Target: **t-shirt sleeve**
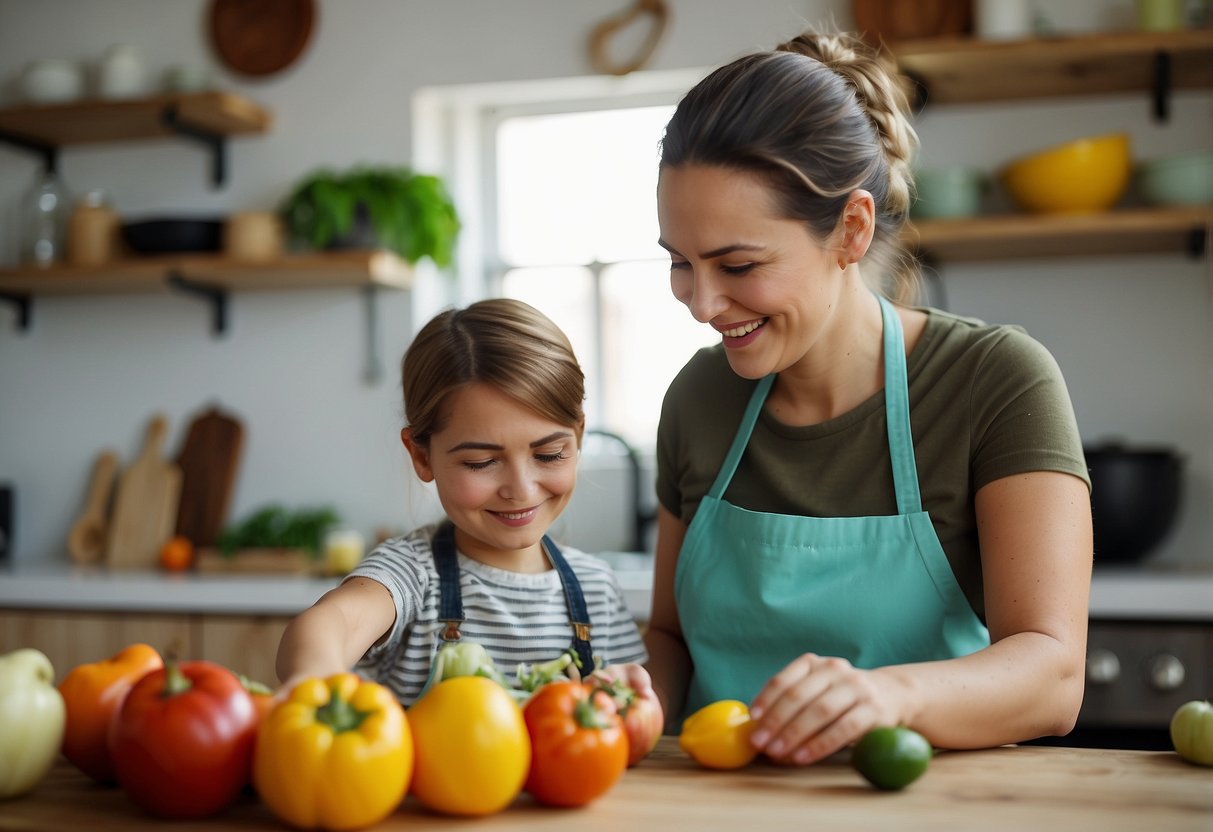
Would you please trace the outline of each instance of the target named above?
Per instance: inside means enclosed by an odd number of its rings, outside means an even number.
[[[383,640],[370,648],[359,661],[359,665],[373,666],[385,656],[394,656],[399,649],[409,624],[415,620],[422,607],[428,583],[428,577],[423,562],[423,557],[410,539],[393,539],[380,544],[350,572],[344,580],[359,577],[371,579],[383,585],[390,593],[396,609],[396,617],[391,629]]]
[[[1005,327],[1002,336],[985,355],[974,383],[971,407],[975,441],[972,467],[975,489],[1000,478],[1030,471],[1055,471],[1073,474],[1091,486],[1073,406],[1059,365],[1049,351],[1019,328]]]

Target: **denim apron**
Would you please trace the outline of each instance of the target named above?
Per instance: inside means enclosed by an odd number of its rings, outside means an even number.
[[[694,666],[684,713],[689,714],[708,703],[726,698],[750,702],[773,675],[802,653],[844,657],[859,669],[964,656],[990,645],[988,631],[971,608],[955,578],[927,512],[922,507],[910,426],[905,351],[900,321],[891,304],[881,296],[886,414],[898,514],[862,517],[816,517],[758,512],[737,507],[723,500],[775,377],[762,378],[752,395],[733,442],[712,487],[700,503],[680,551],[675,580],[675,595],[684,637]]]
[[[441,525],[435,535],[432,544],[440,591],[438,620],[444,627],[435,643],[429,677],[418,699],[434,684],[433,671],[435,657],[444,644],[460,642],[462,636],[460,625],[465,621],[453,524],[448,521]],[[581,674],[588,675],[594,668],[591,640],[591,620],[579,581],[555,543],[546,534],[542,539],[542,545],[560,578],[568,609],[573,633],[571,645],[581,663]]]

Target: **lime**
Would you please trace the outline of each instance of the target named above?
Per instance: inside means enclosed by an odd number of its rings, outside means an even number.
[[[853,767],[873,785],[880,789],[895,790],[905,787],[919,777],[927,768],[933,753],[930,743],[920,734],[906,727],[878,727],[865,734],[853,749],[851,759]]]

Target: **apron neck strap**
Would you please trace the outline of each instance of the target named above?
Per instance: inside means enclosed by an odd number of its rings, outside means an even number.
[[[914,454],[909,412],[908,383],[903,332],[900,320],[892,304],[882,296],[877,294],[882,316],[885,403],[887,430],[896,500],[899,514],[913,514],[921,511],[921,498]],[[743,455],[764,403],[777,375],[769,374],[759,381],[752,394],[732,443],[708,494],[711,498],[722,499]]]
[[[721,499],[731,480],[742,457],[765,400],[776,378],[776,374],[772,373],[766,376],[759,381],[752,394],[732,443],[707,496],[717,499]]]
[[[453,524],[446,520],[439,528],[432,543],[440,590],[438,618],[445,625],[440,637],[445,641],[459,641],[462,635],[459,628],[465,619],[463,609]],[[588,675],[594,668],[591,640],[591,620],[579,580],[556,544],[546,534],[542,539],[542,545],[560,578],[573,633],[572,646],[581,662],[582,675]]]
[[[883,349],[885,372],[885,403],[888,438],[898,513],[903,515],[921,512],[921,498],[914,454],[909,410],[908,381],[903,331],[900,320],[893,306],[886,298],[878,294],[883,324]]]

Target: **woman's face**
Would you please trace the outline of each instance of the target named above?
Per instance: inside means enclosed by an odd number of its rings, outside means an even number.
[[[574,490],[578,462],[579,430],[549,420],[489,384],[473,383],[452,393],[444,404],[447,420],[442,430],[432,433],[428,449],[415,445],[405,431],[405,441],[420,479],[435,482],[441,505],[457,530],[457,544],[466,555],[497,565],[507,565],[511,553],[534,549],[568,503]]]
[[[774,198],[762,179],[752,174],[711,166],[689,165],[662,169],[658,189],[658,215],[661,235],[660,244],[671,253],[671,290],[697,320],[709,324],[720,333],[732,370],[744,378],[757,378],[789,368],[804,357],[823,332],[836,305],[843,283],[837,253],[826,249],[811,236],[804,222],[784,218],[776,212]]]

